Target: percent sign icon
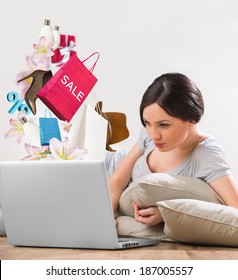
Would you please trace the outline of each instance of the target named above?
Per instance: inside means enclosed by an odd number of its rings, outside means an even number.
[[[12,114],[16,112],[16,110],[21,111],[25,111],[26,115],[28,115],[30,114],[30,110],[28,106],[27,105],[23,103],[24,99],[19,99],[18,97],[18,93],[14,91],[12,91],[7,94],[7,100],[12,103],[14,103],[14,105],[9,109],[8,113]]]

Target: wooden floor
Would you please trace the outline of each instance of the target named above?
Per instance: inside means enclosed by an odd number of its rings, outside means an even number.
[[[48,260],[50,259],[59,260],[114,260],[118,259],[129,260],[172,260],[238,260],[238,248],[215,247],[203,246],[193,246],[184,244],[164,242],[158,245],[149,247],[137,248],[125,250],[96,250],[74,249],[48,248],[40,248],[18,247],[10,245],[5,237],[0,237],[0,260]]]

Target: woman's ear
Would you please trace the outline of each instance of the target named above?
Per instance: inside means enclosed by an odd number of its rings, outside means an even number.
[[[192,126],[196,124],[196,121],[192,120],[189,121],[189,126]]]

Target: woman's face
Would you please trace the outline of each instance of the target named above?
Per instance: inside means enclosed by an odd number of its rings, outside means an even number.
[[[154,104],[148,106],[144,108],[143,113],[143,119],[148,133],[150,137],[153,141],[156,147],[162,152],[166,152],[182,146],[187,138],[190,128],[193,123],[189,121],[184,121],[180,119],[171,116],[166,113],[158,104],[154,103]]]

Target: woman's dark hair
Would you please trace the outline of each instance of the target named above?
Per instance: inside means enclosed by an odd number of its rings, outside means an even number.
[[[193,121],[198,124],[204,112],[204,104],[202,95],[200,91],[196,85],[186,76],[182,74],[178,73],[168,73],[162,75],[154,80],[154,82],[148,87],[143,96],[140,107],[140,116],[142,124],[144,125],[143,114],[144,108],[155,103],[159,105],[164,111],[171,116],[178,118],[184,121]]]

